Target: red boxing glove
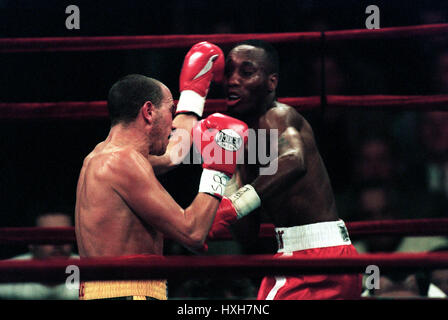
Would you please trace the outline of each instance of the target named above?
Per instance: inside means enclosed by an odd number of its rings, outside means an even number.
[[[226,115],[215,113],[204,119],[198,122],[192,129],[193,143],[201,154],[203,161],[202,165],[204,169],[209,169],[219,171],[224,173],[231,177],[235,171],[238,159],[241,154],[248,139],[248,127],[244,122]]]
[[[211,81],[221,82],[223,78],[224,68],[224,55],[221,49],[217,46],[205,41],[195,44],[189,51],[184,60],[180,76],[179,88],[181,92],[177,107],[176,113],[183,113],[192,112],[196,114],[199,118],[202,117],[205,101]]]
[[[258,208],[261,204],[261,200],[252,185],[249,184],[242,187],[228,198],[227,197],[223,197],[217,210],[215,218],[211,228],[207,237],[212,238],[216,237],[227,229],[231,224]]]
[[[237,212],[230,199],[226,197],[223,197],[217,210],[215,218],[211,228],[208,234],[208,238],[212,239],[220,235],[221,233],[226,232],[228,227],[237,220]]]
[[[198,151],[200,151],[203,161],[202,166],[204,169],[201,179],[200,188],[199,192],[206,192],[222,198],[225,190],[225,186],[235,171],[238,159],[241,155],[248,138],[248,126],[243,122],[239,120],[219,113],[215,113],[197,123],[192,129],[193,143]]]

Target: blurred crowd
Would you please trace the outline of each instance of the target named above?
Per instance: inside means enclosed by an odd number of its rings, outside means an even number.
[[[346,222],[399,219],[448,218],[448,111],[410,111],[327,109],[302,113],[314,128],[321,153],[333,185],[340,217]],[[325,56],[325,93],[333,95],[389,94],[402,95],[448,94],[448,36],[439,36],[419,40],[369,43],[359,48],[357,42],[329,48]],[[322,93],[321,60],[316,54],[318,47],[289,44],[275,44],[280,54],[281,70],[278,96],[313,96]],[[443,297],[448,295],[448,270],[437,270],[433,272],[382,275],[380,289],[365,291],[364,296],[395,297]],[[235,279],[201,279],[169,283],[169,298],[254,299],[260,279]],[[407,237],[375,236],[352,240],[359,253],[448,251],[448,237]],[[124,73],[138,72],[151,74],[167,83],[175,95],[178,73],[171,69],[174,64],[170,62],[174,55],[179,55],[173,60],[179,62],[183,57],[183,51],[173,50],[166,54],[159,50],[126,53],[122,61]],[[285,25],[299,22],[290,20],[279,21],[276,29],[270,24],[270,31],[242,19],[212,21],[206,31],[179,12],[193,9],[177,5],[175,12],[179,13],[171,26],[171,33],[185,33],[186,25],[191,33],[282,32]],[[162,183],[181,205],[188,205],[197,190],[193,186],[190,195],[178,187],[187,183],[193,185],[199,181],[200,166],[183,166],[161,178]],[[77,298],[53,284],[44,284],[26,289],[5,285],[0,286],[0,299],[21,298],[63,299]],[[233,241],[211,242],[208,255],[229,254],[272,253],[276,250],[274,242],[262,240],[256,249],[249,251]],[[64,190],[73,190],[83,153],[96,141],[89,141],[82,147],[75,137],[74,150],[80,153],[60,170],[55,163],[55,179],[73,175]],[[48,259],[53,255],[76,256],[76,246],[55,249],[48,254],[36,247],[24,248],[18,259]],[[411,24],[424,24],[448,22],[448,12],[444,6],[438,8],[421,10]],[[299,23],[303,31],[318,31],[339,29],[341,24],[326,18],[313,16]],[[17,159],[10,160],[4,159],[1,184],[18,193],[32,190],[17,182],[8,166],[15,164]],[[47,226],[46,222],[56,220],[60,226],[72,226],[73,210],[66,210],[70,219],[52,216],[37,221],[37,226]],[[90,123],[82,130],[100,130],[92,136],[101,136],[108,127],[107,123]],[[166,254],[191,254],[176,244],[166,241]],[[212,88],[209,98],[220,97],[219,88]],[[5,218],[2,226],[17,225],[16,220]],[[199,10],[205,10],[198,1],[193,1],[192,6]],[[6,259],[11,251],[1,248],[2,258]],[[11,142],[3,142],[6,146],[26,138],[12,138]],[[28,215],[25,220],[30,226],[35,224]],[[112,80],[99,85],[107,89]],[[14,205],[10,204],[4,211],[14,210]],[[56,181],[51,180],[56,186],[47,190],[59,189]],[[105,73],[109,77],[117,78],[115,74]],[[32,165],[28,163],[24,166],[29,169]],[[39,145],[35,150],[46,147]],[[45,93],[40,98],[46,100]],[[67,202],[74,203],[70,197]]]

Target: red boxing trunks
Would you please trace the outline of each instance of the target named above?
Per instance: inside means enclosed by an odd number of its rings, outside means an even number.
[[[334,299],[360,299],[362,288],[362,274],[351,274],[344,274],[316,275],[312,274],[300,275],[293,277],[284,277],[280,276],[263,278],[257,297],[258,300],[311,300]],[[351,243],[347,230],[343,221],[338,221],[324,222],[300,226],[285,228],[275,228],[279,248],[275,257],[309,257],[350,256],[357,255],[356,250]]]

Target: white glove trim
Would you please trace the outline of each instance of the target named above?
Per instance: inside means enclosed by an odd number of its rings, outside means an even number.
[[[199,192],[207,193],[222,198],[224,195],[225,189],[227,182],[231,179],[227,175],[219,171],[207,169],[203,169],[202,175],[201,176],[199,188]]]
[[[194,91],[190,90],[185,90],[181,92],[179,100],[177,106],[176,113],[189,112],[193,112],[201,118],[202,117],[206,98],[201,96]]]
[[[248,184],[241,188],[229,197],[237,212],[237,218],[239,219],[243,217],[259,207],[261,204],[261,200],[253,186]]]

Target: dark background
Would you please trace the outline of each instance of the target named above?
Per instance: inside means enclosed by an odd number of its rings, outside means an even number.
[[[315,31],[365,28],[365,8],[372,3],[380,7],[382,27],[414,25],[447,21],[447,5],[442,1],[363,1],[356,0],[332,1],[193,1],[168,0],[158,1],[10,1],[0,0],[0,38],[21,37],[144,35]],[[108,135],[109,120],[86,120],[61,120],[0,120],[0,227],[32,226],[36,215],[41,212],[61,210],[73,213],[77,178],[84,158],[96,144]],[[167,49],[82,52],[0,54],[0,102],[82,101],[105,100],[110,87],[118,78],[131,73],[140,73],[159,79],[171,89],[174,97],[178,99],[178,76],[184,56],[188,49]],[[443,93],[433,82],[435,53],[442,45],[438,38],[426,38],[421,39],[399,40],[352,41],[329,45],[327,51],[343,71],[337,91],[328,93],[349,95],[372,94],[412,95]],[[313,126],[336,193],[341,194],[351,186],[352,156],[359,138],[372,131],[394,135],[398,142],[400,155],[411,163],[417,161],[414,151],[417,131],[400,131],[400,120],[418,118],[415,112],[388,112],[368,113],[340,110],[337,116],[319,111],[303,113]],[[316,66],[319,49],[315,44],[275,44],[281,57],[278,96],[283,97],[311,96],[320,94],[320,81]],[[193,170],[180,168],[162,178],[163,183],[181,205],[187,206],[197,191],[197,180],[200,167]],[[79,30],[66,30],[65,25],[65,8],[71,4],[79,5],[82,26]],[[19,249],[1,246],[0,257],[7,257]],[[223,97],[221,89],[215,85],[209,94],[210,98]],[[230,48],[222,47],[226,54]]]

